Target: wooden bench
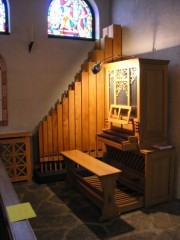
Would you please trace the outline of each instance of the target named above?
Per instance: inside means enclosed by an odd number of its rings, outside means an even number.
[[[104,221],[119,215],[119,208],[116,204],[115,199],[115,193],[116,181],[118,177],[121,172],[121,170],[111,166],[84,153],[78,150],[72,150],[66,151],[61,152],[64,159],[67,171],[66,183],[68,187],[76,187],[80,190],[92,201],[102,210],[102,215],[99,220]],[[76,165],[79,165],[94,175],[87,177],[82,177],[78,173]],[[97,179],[100,179],[101,186],[99,186]]]
[[[24,220],[16,222],[11,223],[8,218],[7,216],[6,209],[7,206],[15,205],[20,203],[16,193],[9,178],[2,162],[1,157],[0,158],[0,210],[0,214],[3,219],[3,224],[5,229],[3,229],[3,239],[18,240],[35,240],[36,238],[35,234],[34,233],[28,220]]]

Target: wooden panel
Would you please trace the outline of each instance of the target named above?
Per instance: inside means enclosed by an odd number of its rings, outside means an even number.
[[[141,89],[140,96],[140,122],[141,126],[140,131],[141,129],[140,136],[140,142],[144,144],[152,144],[156,142],[167,142],[167,101],[168,97],[167,92],[167,67],[168,61],[162,61],[162,64],[155,60],[152,62],[147,60],[145,65],[142,59],[138,60],[143,64],[140,63],[141,70],[140,89]],[[156,91],[153,90],[156,89]]]
[[[32,180],[32,170],[31,163],[32,165],[31,158],[31,144],[30,137],[26,136],[24,137],[25,147],[25,161],[24,161],[27,167],[27,171],[24,171],[25,175],[27,176],[27,180],[30,181]],[[19,161],[20,165],[21,164],[20,162],[22,161]],[[21,172],[21,169],[20,170]]]
[[[94,50],[96,51],[92,51],[88,54],[88,58],[92,61],[96,63],[103,60],[104,58],[104,51],[102,50]]]
[[[0,139],[7,139],[12,138],[27,137],[31,137],[32,135],[32,133],[28,132],[22,132],[24,133],[18,132],[20,133],[1,133],[0,135]]]
[[[105,59],[112,56],[113,54],[113,42],[112,38],[104,37],[106,38],[102,38],[101,40],[101,44],[102,48],[104,51],[104,57]],[[113,59],[110,59],[106,61],[106,63],[109,62],[113,61],[111,60]]]
[[[60,152],[64,149],[63,144],[63,130],[62,115],[62,103],[57,103],[56,107],[57,109],[57,122],[58,138],[58,152],[60,155]]]
[[[108,120],[109,106],[109,76],[106,70],[105,83],[105,94],[104,98],[105,96],[104,102],[105,106],[104,111],[105,111],[104,113],[105,117],[103,118],[105,118],[105,122],[104,124],[107,129],[109,126],[108,122],[107,118]],[[103,47],[104,51],[104,58],[107,58],[113,55],[113,42],[111,38],[106,37],[102,39],[101,38],[101,43]],[[113,61],[111,60],[113,59],[110,59],[105,63]]]
[[[38,135],[39,145],[39,149],[40,161],[43,160],[44,153],[43,140],[43,127],[42,122],[40,122],[38,128]]]
[[[98,40],[95,40],[95,44],[94,48],[98,50],[99,49],[100,51],[101,47],[101,43],[100,39],[96,39]]]
[[[62,154],[64,157],[64,158],[74,162],[86,169],[92,173],[100,177],[104,177],[108,175],[119,174],[121,173],[121,170],[107,164],[102,161],[95,158],[87,154],[77,150],[73,150],[71,151],[63,151]]]
[[[44,156],[43,161],[47,161],[48,159],[48,134],[47,121],[45,118],[43,121],[43,140],[44,152]]]
[[[68,99],[67,97],[63,97],[62,102],[62,112],[63,128],[63,136],[64,150],[69,150],[69,118],[68,116],[69,112],[68,105],[69,107],[68,103]]]
[[[53,144],[52,139],[53,141],[52,134],[52,116],[50,115],[48,116],[47,117],[47,130],[48,140],[47,138],[48,144],[48,160],[51,161],[52,161],[53,151]]]
[[[102,132],[102,129],[104,129],[104,123],[105,119],[104,112],[105,90],[105,86],[104,75],[105,77],[104,71],[100,71],[96,76],[96,85],[97,91],[96,89],[97,103],[96,102],[97,110],[97,128],[96,132],[98,133]],[[97,141],[97,155],[98,157],[102,157],[102,153],[103,145],[101,142]],[[104,57],[104,52],[100,51],[98,51],[96,57],[97,60],[95,61],[98,61]]]
[[[146,165],[145,163],[146,169],[145,173],[146,175],[145,198],[145,206],[148,207],[165,201],[172,200],[173,194],[173,187],[174,165],[174,150],[172,149],[167,149],[165,150],[157,150],[150,154],[147,154],[145,159],[146,161]]]
[[[31,134],[27,135],[24,136],[22,132],[17,134],[6,134],[5,139],[0,133],[0,144],[2,144],[2,159],[9,176],[13,182],[22,181],[27,181],[25,180],[31,181],[32,179],[31,164],[31,147],[30,138]]]
[[[68,93],[69,105],[68,109],[69,107],[69,149],[72,150],[70,149],[75,149],[75,111],[74,94],[74,90],[69,90]]]
[[[120,25],[113,24],[109,26],[108,29],[108,37],[109,37],[113,39],[113,55],[116,54],[122,55],[122,30]]]
[[[89,119],[88,104],[89,96],[88,79],[88,73],[86,72],[82,72],[81,76],[82,76],[81,82],[82,86],[82,151],[87,152],[89,148],[89,129],[88,131],[89,123]]]
[[[76,149],[81,150],[82,148],[82,126],[81,121],[82,123],[81,106],[82,99],[81,96],[81,82],[75,82],[75,137],[76,145]]]
[[[52,139],[53,145],[53,157],[54,159],[52,160],[58,160],[58,133],[57,118],[57,112],[54,108],[52,111],[52,131],[53,137],[52,135],[53,141]]]
[[[96,75],[93,74],[91,70],[93,63],[90,62],[89,65],[89,101],[89,150],[91,155],[94,155],[96,151],[96,142],[97,124],[97,112],[96,101],[97,103],[96,94]]]

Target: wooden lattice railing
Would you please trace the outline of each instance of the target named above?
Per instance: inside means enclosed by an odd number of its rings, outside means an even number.
[[[0,155],[2,159],[5,168],[12,182],[25,181],[31,181],[32,179],[31,162],[30,143],[30,139],[32,134],[27,132],[22,133],[1,134],[0,135],[0,142],[1,148]]]
[[[87,153],[88,154],[95,157],[101,157],[103,153],[103,148],[102,143],[96,141],[96,134],[104,129],[106,107],[105,98],[105,79],[104,70],[95,75],[91,71],[92,66],[97,62],[117,54],[122,55],[121,38],[121,26],[117,25],[111,25],[103,30],[103,37],[95,43],[95,50],[88,54],[88,60],[83,64],[79,73],[75,77],[74,81],[69,85],[68,89],[56,103],[53,109],[44,118],[38,125],[39,149],[41,171],[61,170],[63,167],[62,157],[60,153],[65,150],[77,149]],[[108,59],[111,61],[114,59]]]

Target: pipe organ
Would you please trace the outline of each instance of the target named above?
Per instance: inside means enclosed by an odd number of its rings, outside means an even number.
[[[77,149],[90,155],[96,158],[102,158],[103,161],[118,168],[123,171],[118,177],[117,185],[121,192],[120,204],[122,207],[121,212],[126,211],[145,206],[146,207],[165,201],[172,199],[173,193],[173,175],[174,167],[173,148],[166,148],[162,150],[156,149],[152,145],[164,144],[168,145],[167,126],[168,90],[168,65],[169,61],[151,59],[133,58],[125,60],[117,59],[113,63],[113,58],[107,63],[103,65],[103,69],[96,75],[92,73],[91,69],[93,64],[116,54],[122,55],[121,42],[121,27],[117,25],[111,25],[103,30],[103,38],[96,42],[95,50],[89,53],[88,60],[82,66],[80,71],[75,77],[73,83],[69,85],[68,89],[57,102],[54,107],[46,117],[40,122],[38,127],[40,162],[40,172],[57,171],[63,171],[64,167],[63,159],[61,155],[62,151]]]
[[[106,162],[122,170],[122,174],[120,174],[118,182],[137,192],[141,193],[144,197],[144,205],[147,207],[171,199],[173,192],[173,179],[174,163],[173,154],[174,150],[168,142],[167,129],[167,124],[168,74],[168,65],[169,61],[162,60],[134,58],[132,59],[106,64],[105,103],[106,101],[105,113],[106,125],[102,132],[97,134],[97,140],[105,144],[106,148],[106,154],[104,158]],[[165,146],[164,149],[160,149],[160,146]],[[154,148],[155,144],[159,149]]]

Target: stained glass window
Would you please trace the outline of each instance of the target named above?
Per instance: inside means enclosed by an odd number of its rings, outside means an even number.
[[[94,15],[91,7],[87,1],[79,0],[52,0],[49,6],[48,11],[48,36],[58,37],[62,37],[86,39],[91,40],[89,39],[94,39],[95,34],[94,21]]]
[[[7,5],[5,0],[0,0],[0,33],[8,33],[8,18]]]

